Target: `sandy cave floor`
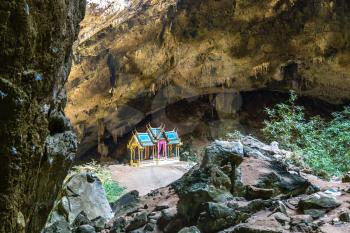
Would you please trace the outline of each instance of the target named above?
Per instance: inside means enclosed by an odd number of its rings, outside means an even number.
[[[187,162],[176,160],[168,160],[164,161],[159,161],[158,166],[155,161],[151,161],[143,162],[142,166],[137,168],[126,165],[110,165],[109,168],[112,173],[112,178],[116,181],[121,185],[126,188],[126,192],[137,190],[141,196],[145,195],[153,190],[164,187],[177,180],[183,176],[193,165]]]

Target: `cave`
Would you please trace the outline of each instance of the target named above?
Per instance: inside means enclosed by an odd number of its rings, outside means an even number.
[[[349,31],[350,5],[349,1],[263,0],[71,0],[67,1],[5,0],[0,3],[0,162],[0,233],[67,233],[178,232],[182,233],[241,232],[299,232],[350,233],[350,107],[350,35]],[[147,158],[140,153],[138,163],[132,164],[127,144],[133,136],[142,152],[145,148],[134,132],[147,132],[149,124],[161,127],[166,142],[168,129],[179,134],[179,157]],[[154,136],[150,145],[156,145],[160,139]]]
[[[112,133],[105,129],[102,136],[103,142],[108,148],[108,160],[118,163],[127,163],[129,157],[127,149],[127,144],[129,139],[132,135],[132,128],[134,128],[141,132],[146,131],[146,126],[149,124],[156,126],[164,124],[170,129],[177,128],[179,133],[183,139],[184,147],[189,150],[201,151],[213,140],[224,137],[229,133],[237,131],[247,135],[252,135],[260,140],[264,138],[261,131],[264,125],[264,120],[267,120],[266,108],[271,108],[277,104],[283,102],[287,102],[290,93],[279,92],[266,90],[261,90],[246,92],[229,92],[215,93],[208,95],[201,95],[183,99],[162,107],[161,109],[153,112],[143,118],[133,127],[126,129],[122,135],[118,135],[116,139]],[[331,104],[321,100],[305,96],[298,99],[297,104],[305,108],[306,117],[320,116],[325,119],[330,119],[333,112],[341,111],[344,105],[339,105]],[[78,150],[76,163],[78,164],[93,160],[100,160],[100,154],[97,149],[97,143],[96,145],[87,151],[82,151]],[[135,107],[144,105],[145,99],[142,98],[133,102],[131,106]],[[128,119],[120,119],[124,122]],[[84,143],[84,138],[81,139],[82,143]]]

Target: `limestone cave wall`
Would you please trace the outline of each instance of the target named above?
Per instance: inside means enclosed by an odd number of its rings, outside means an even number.
[[[72,44],[78,35],[80,22],[83,18],[85,13],[85,0],[51,0],[47,1],[29,0],[1,0],[0,5],[0,127],[0,232],[12,233],[33,232],[40,232],[53,205],[55,199],[74,157],[77,144],[75,135],[69,122],[66,118],[63,111],[66,101],[64,86],[70,72],[71,62]]]

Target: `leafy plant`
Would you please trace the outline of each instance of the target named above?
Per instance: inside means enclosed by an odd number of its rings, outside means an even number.
[[[112,175],[110,170],[109,170],[107,166],[104,166],[100,164],[93,160],[92,162],[85,164],[77,166],[74,166],[71,171],[69,176],[66,179],[70,177],[75,174],[80,173],[90,172],[95,173],[97,177],[101,180],[103,187],[106,193],[107,198],[110,203],[114,202],[117,200],[124,194],[125,188],[121,186],[115,181],[112,179]]]
[[[289,100],[285,103],[278,104],[272,108],[267,108],[266,111],[269,119],[264,122],[265,126],[262,131],[267,139],[278,141],[283,148],[292,150],[301,155],[308,166],[314,170],[317,174],[329,177],[333,175],[341,175],[350,170],[350,107],[345,107],[343,111],[332,114],[332,120],[326,121],[318,116],[307,119],[305,117],[304,108],[296,105],[297,95],[292,91]]]
[[[113,180],[108,180],[103,183],[103,186],[105,190],[109,203],[112,203],[118,200],[124,193],[125,188],[121,186],[116,182]]]

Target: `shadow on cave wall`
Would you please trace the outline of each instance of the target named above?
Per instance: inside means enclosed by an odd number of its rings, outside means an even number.
[[[139,131],[145,131],[148,122],[155,126],[165,123],[168,129],[178,128],[183,141],[191,147],[198,148],[204,148],[210,141],[237,130],[244,134],[251,134],[258,138],[263,139],[260,130],[263,126],[263,122],[267,116],[264,111],[266,107],[271,107],[278,103],[285,101],[289,98],[288,94],[284,93],[260,90],[261,91],[246,92],[240,93],[238,99],[232,99],[228,104],[234,106],[230,110],[220,107],[219,110],[215,100],[219,94],[213,95],[196,96],[188,99],[184,99],[169,105],[158,111],[145,117],[135,128]],[[127,162],[128,158],[127,143],[131,136],[131,127],[125,134],[117,139],[113,138],[113,134],[104,128],[103,137],[103,144],[108,147],[108,158],[116,162]],[[296,103],[305,107],[306,117],[318,115],[326,119],[330,118],[332,112],[341,110],[342,106],[330,104],[316,99],[305,97],[300,97]],[[99,160],[100,156],[97,151],[97,146],[83,153],[78,153],[78,158],[77,163],[88,161],[92,159]],[[135,105],[143,103],[141,100],[132,104]]]

